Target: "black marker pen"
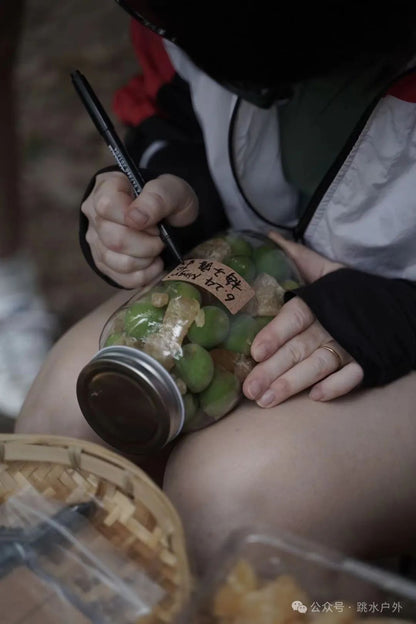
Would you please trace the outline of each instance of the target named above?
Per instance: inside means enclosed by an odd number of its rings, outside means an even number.
[[[102,136],[121,170],[127,175],[136,196],[138,196],[142,190],[145,182],[140,172],[130,157],[121,140],[117,134],[111,121],[88,81],[83,74],[77,70],[71,73],[71,75],[74,86],[97,129]],[[160,236],[172,253],[175,258],[179,263],[183,262],[182,256],[171,237],[165,224],[162,222],[158,224]]]

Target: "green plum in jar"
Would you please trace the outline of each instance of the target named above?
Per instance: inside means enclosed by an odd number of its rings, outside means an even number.
[[[193,393],[198,393],[202,391],[211,383],[214,372],[214,363],[209,352],[197,343],[188,343],[183,347],[182,356],[176,360],[175,371],[179,378],[184,381],[188,390]]]
[[[195,320],[191,326],[188,335],[189,340],[206,348],[210,349],[221,343],[228,335],[230,324],[229,315],[222,309],[218,306],[212,305],[201,308],[201,314],[200,318]]]
[[[251,347],[257,334],[278,315],[284,303],[286,291],[295,289],[303,282],[295,266],[282,249],[264,235],[249,231],[227,230],[200,244],[187,254],[183,263],[164,273],[152,284],[136,293],[110,317],[102,331],[98,352],[80,373],[77,385],[78,401],[86,420],[102,439],[120,452],[138,456],[158,451],[179,436],[213,424],[235,409],[242,397],[242,383],[256,364],[251,356]]]

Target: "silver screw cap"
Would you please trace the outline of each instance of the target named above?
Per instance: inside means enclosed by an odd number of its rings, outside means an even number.
[[[77,396],[82,413],[91,427],[103,440],[120,451],[133,455],[144,455],[159,450],[179,434],[184,424],[184,406],[181,395],[173,379],[162,365],[146,353],[130,347],[122,346],[110,346],[100,350],[82,370],[77,380]]]

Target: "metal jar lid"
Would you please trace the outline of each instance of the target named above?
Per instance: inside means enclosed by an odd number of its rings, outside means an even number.
[[[162,365],[148,354],[133,348],[124,346],[112,346],[101,349],[82,370],[77,380],[77,394],[79,405],[88,423],[103,440],[123,452],[140,455],[159,450],[178,435],[184,424],[184,405],[179,391],[173,379]]]

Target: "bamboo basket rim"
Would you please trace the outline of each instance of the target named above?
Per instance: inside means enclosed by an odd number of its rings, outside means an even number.
[[[192,587],[192,578],[186,550],[186,543],[183,527],[176,509],[160,488],[148,477],[144,471],[129,460],[98,444],[84,440],[65,436],[33,434],[10,434],[0,434],[0,465],[15,462],[49,462],[92,473],[117,487],[132,500],[144,501],[148,509],[157,519],[159,525],[166,535],[175,553],[181,577],[181,583],[178,589],[181,605],[185,605],[190,596]]]

